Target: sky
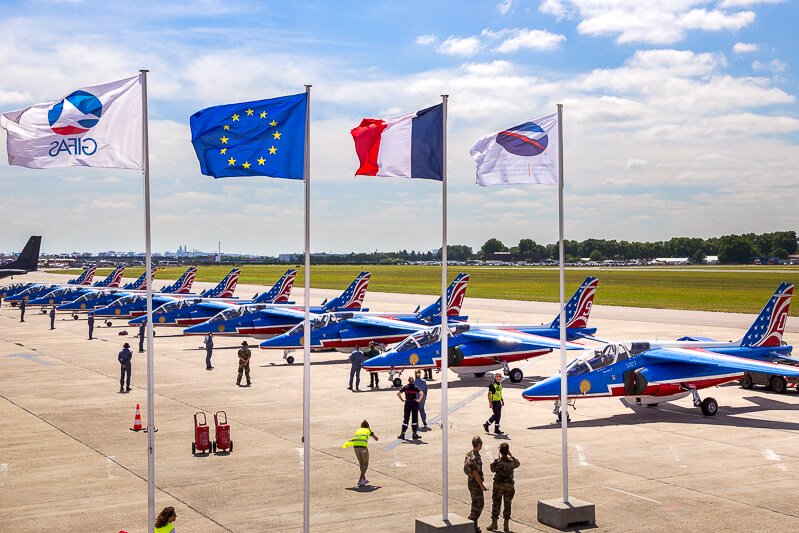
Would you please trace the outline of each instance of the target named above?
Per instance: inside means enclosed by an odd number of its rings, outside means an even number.
[[[565,237],[571,239],[663,240],[675,236],[713,237],[721,234],[799,229],[799,112],[797,90],[799,4],[789,0],[583,0],[227,2],[196,1],[138,2],[0,0],[0,112],[60,98],[81,87],[135,75],[140,68],[149,69],[153,247],[158,252],[180,247],[212,251],[221,240],[223,252],[272,255],[303,250],[303,183],[256,177],[215,180],[202,174],[190,143],[189,116],[204,107],[298,93],[311,83],[311,245],[314,252],[433,249],[441,245],[441,185],[436,181],[354,176],[358,163],[349,131],[364,117],[383,117],[429,107],[448,94],[448,243],[479,247],[491,236],[513,246],[523,237],[546,243],[557,241],[557,188],[549,185],[478,188],[469,148],[480,137],[564,107]],[[0,184],[3,226],[0,251],[20,250],[30,234],[42,234],[44,252],[144,250],[143,178],[140,171],[81,168],[34,170],[6,165],[5,132],[0,130]]]

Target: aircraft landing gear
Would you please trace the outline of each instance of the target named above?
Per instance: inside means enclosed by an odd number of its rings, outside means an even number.
[[[506,361],[496,361],[502,365],[504,375],[508,376],[512,383],[516,383],[520,382],[523,378],[523,373],[521,369],[517,368],[511,369]]]
[[[78,320],[79,318],[80,317],[76,314],[73,314],[72,317],[74,320]]]
[[[693,403],[695,407],[699,407],[705,416],[715,416],[718,411],[718,403],[714,398],[710,397],[702,400],[698,392],[695,388],[689,388],[693,398]]]
[[[554,408],[553,410],[553,414],[555,414],[557,418],[555,423],[562,423],[562,415],[560,407],[560,402],[559,400],[555,400]],[[571,423],[571,419],[567,412],[567,423]]]
[[[294,363],[295,359],[293,356],[289,355],[290,351],[288,350],[284,350],[283,358],[284,358],[289,365]]]
[[[396,376],[400,376],[402,372],[391,370],[389,370],[389,382],[395,387],[401,387],[402,385],[402,379],[399,377],[394,377]]]

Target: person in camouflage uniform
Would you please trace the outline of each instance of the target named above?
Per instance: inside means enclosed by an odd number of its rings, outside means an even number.
[[[471,507],[469,517],[474,523],[474,529],[476,533],[481,531],[478,525],[478,520],[484,507],[484,497],[483,492],[488,490],[484,483],[484,478],[480,453],[483,444],[480,436],[475,436],[472,440],[473,449],[466,454],[464,465],[464,472],[468,477],[467,485],[471,496]]]
[[[511,516],[511,506],[512,500],[515,494],[514,479],[514,470],[520,466],[519,460],[512,456],[507,443],[502,443],[499,447],[500,457],[494,460],[490,465],[490,469],[494,474],[494,478],[492,496],[492,511],[491,515],[492,519],[491,525],[487,529],[493,531],[498,529],[498,520],[501,505],[504,499],[504,510],[503,514],[504,522],[504,532],[510,532],[509,523]]]

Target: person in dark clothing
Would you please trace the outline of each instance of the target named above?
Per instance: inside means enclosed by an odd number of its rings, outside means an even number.
[[[359,390],[360,378],[360,373],[365,357],[364,353],[360,349],[360,347],[356,347],[354,351],[350,355],[351,368],[350,373],[348,390],[353,390],[353,378],[355,378],[355,391]]]
[[[211,359],[214,345],[211,332],[210,334],[209,332],[204,341],[206,352],[206,370],[213,370],[213,367],[211,363]]]
[[[146,336],[146,325],[147,321],[145,319],[141,324],[139,328],[139,334],[138,332],[139,340],[139,345],[138,349],[139,353],[144,353],[144,343]]]
[[[26,306],[26,299],[27,298],[23,297],[20,302],[20,322],[25,322],[24,318],[25,314]]]
[[[491,524],[487,529],[493,531],[498,529],[498,523],[500,508],[504,500],[504,510],[503,514],[504,522],[504,532],[510,532],[509,523],[511,516],[511,506],[512,500],[515,494],[514,477],[514,470],[520,466],[519,460],[512,456],[510,452],[508,443],[502,443],[499,447],[500,457],[494,460],[490,465],[490,469],[494,474],[494,479],[492,497],[492,511],[491,516],[492,520]]]
[[[428,428],[425,407],[426,400],[428,388],[426,381],[421,377],[422,374],[420,370],[415,371],[415,378],[414,385],[420,390],[423,395],[423,398],[419,400],[419,413],[421,417],[422,424],[424,428]]]
[[[120,383],[120,393],[125,392],[130,392],[130,386],[132,354],[129,343],[124,343],[123,348],[118,355],[118,360],[121,366]],[[123,384],[126,388],[126,391],[123,387]]]
[[[475,533],[482,532],[478,525],[478,521],[484,507],[484,493],[489,490],[484,484],[484,479],[482,461],[480,451],[483,445],[482,440],[479,436],[475,436],[472,440],[473,449],[466,454],[464,465],[464,472],[467,476],[467,487],[469,491],[471,499],[471,504],[470,513],[468,518],[473,521]]]
[[[373,341],[370,345],[370,349],[366,352],[365,356],[367,360],[379,355],[381,353],[377,343]],[[376,372],[370,372],[370,388],[379,388],[379,374]]]
[[[87,321],[88,327],[88,339],[91,340],[93,339],[94,319],[93,313],[89,313]]]
[[[56,314],[55,310],[55,306],[53,306],[50,311],[49,313],[50,323],[50,329],[53,330],[55,329],[55,318]]]
[[[418,389],[414,384],[414,377],[408,377],[408,384],[402,387],[397,393],[398,398],[404,402],[403,422],[401,432],[398,438],[405,440],[405,434],[408,427],[409,418],[412,418],[412,439],[418,439],[422,438],[418,434],[418,424],[419,402],[424,400],[425,394]]]
[[[250,373],[250,367],[251,351],[249,350],[247,341],[242,341],[241,347],[238,351],[239,364],[237,381],[236,384],[240,386],[243,373],[246,377],[246,385],[248,388],[251,384]]]
[[[504,406],[504,400],[502,394],[502,377],[499,372],[494,375],[494,380],[488,387],[488,398],[489,406],[492,410],[492,415],[483,425],[485,431],[488,432],[490,424],[494,423],[495,426],[494,433],[499,435],[504,433],[500,428],[500,423],[502,407]]]
[[[426,369],[424,369],[424,379],[429,380],[433,380],[433,370],[430,368]]]

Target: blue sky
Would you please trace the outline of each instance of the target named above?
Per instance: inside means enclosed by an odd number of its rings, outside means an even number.
[[[301,92],[305,83],[312,83],[312,246],[314,251],[430,249],[440,246],[440,187],[434,182],[352,177],[357,163],[349,132],[364,116],[379,117],[434,105],[442,93],[450,94],[449,121],[450,242],[479,246],[492,235],[511,245],[523,237],[553,243],[557,234],[556,189],[548,186],[482,189],[474,186],[474,166],[467,150],[478,137],[553,111],[556,103],[564,103],[566,237],[581,240],[589,237],[644,240],[798,228],[799,115],[796,100],[798,3],[778,0],[506,0],[479,2],[126,2],[56,1],[0,2],[0,110],[6,111],[61,97],[79,87],[128,76],[149,67],[154,249],[173,250],[182,244],[211,251],[221,239],[224,251],[268,254],[302,249],[302,185],[297,183],[255,178],[215,180],[201,175],[189,142],[188,117],[202,107]],[[140,172],[96,169],[29,170],[1,165],[5,228],[0,250],[19,249],[31,233],[43,233],[45,251],[143,250],[143,215]]]

